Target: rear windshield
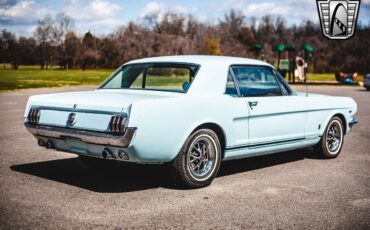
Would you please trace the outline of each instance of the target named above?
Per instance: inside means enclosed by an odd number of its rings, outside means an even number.
[[[158,63],[143,63],[139,64],[124,65],[111,76],[99,89],[126,89],[147,90],[170,91],[184,93],[186,93],[195,77],[196,73],[199,69],[199,65],[189,64]]]

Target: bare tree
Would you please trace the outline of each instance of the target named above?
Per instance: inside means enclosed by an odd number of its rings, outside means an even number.
[[[51,47],[54,41],[53,38],[53,20],[51,16],[52,15],[46,15],[44,18],[38,21],[38,25],[36,29],[36,39],[37,39],[40,51],[40,61],[41,69],[48,68],[48,65],[50,65],[50,59],[51,51],[52,47]]]
[[[81,43],[80,39],[76,36],[74,32],[68,32],[65,37],[64,44],[64,49],[65,57],[64,55],[65,60],[64,65],[65,63],[65,69],[74,68],[76,68],[76,65],[78,58],[79,53],[81,49]]]
[[[126,61],[142,57],[168,55],[187,54],[218,54],[247,57],[253,55],[250,48],[258,44],[261,50],[261,58],[274,64],[275,55],[272,48],[278,44],[290,45],[296,49],[296,54],[300,55],[302,45],[307,43],[314,47],[314,54],[309,56],[318,72],[347,71],[357,71],[361,73],[368,71],[368,67],[370,40],[370,25],[359,25],[356,30],[356,36],[347,41],[335,42],[322,38],[320,24],[309,21],[304,21],[300,24],[291,26],[287,25],[283,17],[267,15],[259,18],[251,18],[247,21],[245,15],[241,11],[231,10],[215,24],[201,22],[193,17],[168,12],[164,14],[153,14],[146,17],[144,21],[132,22],[120,27],[107,36],[98,37],[87,32],[84,37],[79,37],[72,32],[73,20],[63,12],[54,17],[48,15],[39,21],[35,33],[35,39],[22,37],[18,39],[13,34],[6,31],[1,34],[1,56],[4,62],[11,62],[14,69],[20,64],[32,64],[38,59],[43,69],[59,61],[59,65],[66,69],[79,67],[86,68],[113,68]],[[283,51],[281,55],[287,57],[287,52]]]
[[[1,31],[1,39],[0,39],[2,55],[3,69],[7,68],[6,67],[7,56],[8,52],[7,53],[9,44],[6,34],[7,32],[5,29]]]
[[[277,34],[280,39],[279,43],[280,42],[286,42],[286,40],[285,36],[287,33],[286,23],[284,18],[280,16],[277,16],[275,20],[275,26],[274,24],[276,34]]]
[[[229,13],[224,15],[224,20],[220,20],[220,26],[225,28],[227,32],[235,38],[237,37],[244,22],[245,16],[239,11],[232,9],[231,9]]]
[[[221,45],[222,50],[225,55],[238,56],[246,56],[248,48],[246,45],[252,42],[253,37],[251,33],[249,28],[245,25],[245,16],[239,11],[232,9],[225,15],[223,20],[219,20],[219,24],[216,29],[219,33],[219,38]]]
[[[58,58],[57,56],[59,62],[60,68],[68,68],[66,58],[65,46],[64,41],[66,37],[66,34],[72,30],[73,23],[73,19],[64,13],[58,13],[55,18],[55,21],[53,27],[53,37],[55,44],[56,47],[58,48],[59,52],[57,52],[58,56]]]
[[[53,36],[57,45],[61,45],[62,44],[64,39],[65,39],[66,34],[72,30],[73,23],[73,19],[64,13],[62,12],[63,13],[58,13],[55,18],[55,24],[53,27]]]
[[[30,38],[24,37],[20,37],[18,40],[18,51],[19,59],[20,63],[27,65],[33,65],[37,64],[38,61],[36,57],[37,57],[37,44],[35,39],[31,37]]]
[[[185,22],[185,18],[182,16],[178,14],[168,13],[166,13],[163,18],[159,23],[157,23],[154,29],[155,32],[160,33],[169,34],[180,35],[184,35]]]
[[[14,34],[5,30],[2,30],[1,35],[1,43],[3,54],[4,70],[5,68],[5,63],[6,61],[11,62],[13,69],[17,69],[18,67],[19,56],[18,51],[18,43]]]

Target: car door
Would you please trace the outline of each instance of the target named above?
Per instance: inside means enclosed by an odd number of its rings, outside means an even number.
[[[244,98],[247,107],[249,112],[249,123],[248,128],[249,146],[260,147],[274,145],[282,145],[293,142],[300,141],[305,139],[306,105],[306,98],[301,96],[294,95],[290,89],[274,71],[271,67],[265,66],[232,66],[231,70],[237,84],[240,96]]]

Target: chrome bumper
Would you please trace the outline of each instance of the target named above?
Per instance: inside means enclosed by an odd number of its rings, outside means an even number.
[[[69,128],[57,127],[41,125],[36,125],[25,123],[25,126],[29,132],[35,136],[45,137],[49,138],[66,139],[77,139],[83,142],[95,144],[99,145],[103,145],[119,147],[128,147],[135,133],[136,128],[128,128],[124,134],[120,136],[105,133],[90,131],[74,129]]]
[[[354,117],[349,123],[349,127],[351,128],[354,126],[352,125],[358,124],[358,119],[357,121]]]

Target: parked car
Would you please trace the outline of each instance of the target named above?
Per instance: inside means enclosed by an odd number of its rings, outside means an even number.
[[[364,86],[369,92],[370,90],[370,74],[366,74],[364,77]]]
[[[29,98],[24,114],[25,126],[36,138],[41,147],[77,154],[88,167],[94,168],[106,162],[121,161],[140,163],[169,163],[172,174],[179,185],[195,188],[209,185],[217,174],[221,161],[274,153],[312,146],[325,158],[336,158],[342,150],[344,137],[357,122],[354,117],[358,107],[352,98],[301,93],[294,91],[271,65],[261,61],[242,58],[207,56],[169,56],[141,59],[128,62],[120,67],[100,86],[95,91],[50,94],[33,96]]]

